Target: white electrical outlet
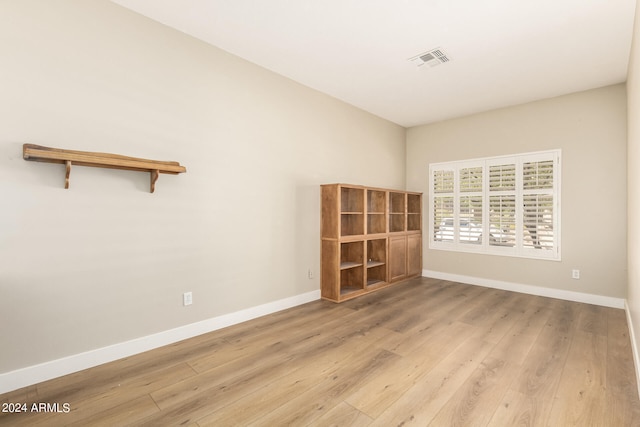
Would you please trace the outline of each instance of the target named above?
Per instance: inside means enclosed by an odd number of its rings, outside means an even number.
[[[308,271],[308,277],[309,279],[313,279],[314,275],[312,270],[310,268]]]
[[[580,270],[578,269],[573,269],[572,272],[572,278],[575,279],[580,279]]]
[[[192,292],[185,292],[183,295],[183,305],[186,306],[191,305],[193,302],[193,297]]]

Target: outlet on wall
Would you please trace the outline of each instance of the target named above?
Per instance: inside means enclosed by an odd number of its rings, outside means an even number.
[[[308,277],[309,279],[313,279],[314,275],[312,269],[309,268],[308,271]]]
[[[186,306],[190,305],[193,303],[193,299],[192,292],[185,292],[183,295],[183,305]]]
[[[572,278],[575,279],[580,279],[580,270],[578,269],[573,269],[572,272]]]

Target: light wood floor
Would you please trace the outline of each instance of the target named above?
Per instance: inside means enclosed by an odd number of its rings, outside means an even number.
[[[95,368],[2,395],[0,402],[36,402],[70,404],[70,413],[0,414],[0,425],[69,425],[302,426],[409,426],[640,426],[640,410],[625,311],[436,280],[422,278],[340,304],[318,301]]]

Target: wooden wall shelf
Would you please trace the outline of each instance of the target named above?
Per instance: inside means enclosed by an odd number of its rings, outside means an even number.
[[[72,164],[73,165],[108,168],[117,169],[150,172],[150,192],[153,193],[155,189],[155,184],[160,173],[169,174],[177,174],[186,172],[186,168],[177,162],[169,161],[161,161],[130,157],[115,154],[79,151],[46,147],[33,144],[23,144],[23,157],[25,160],[66,164],[65,189],[69,189],[69,179]]]

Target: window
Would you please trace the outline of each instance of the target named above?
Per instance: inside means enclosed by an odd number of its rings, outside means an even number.
[[[454,162],[431,164],[429,168],[430,181],[429,186],[429,230],[430,248],[436,249],[560,260],[560,150],[555,150],[528,154]]]

